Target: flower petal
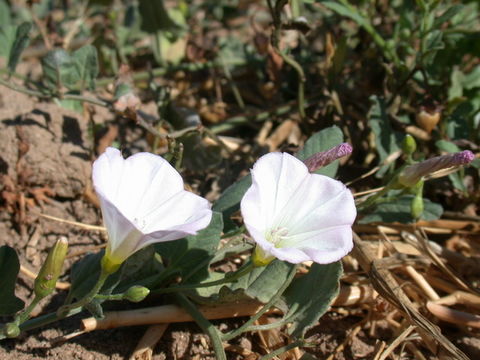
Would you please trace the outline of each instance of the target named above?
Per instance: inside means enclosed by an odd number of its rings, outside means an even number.
[[[356,209],[351,192],[347,189],[343,183],[325,176],[316,174],[311,174],[300,186],[295,196],[291,198],[288,204],[283,211],[282,215],[275,220],[274,226],[287,228],[290,236],[298,233],[314,231],[314,230],[353,223],[356,217]]]
[[[287,154],[274,153],[266,155],[259,159],[252,170],[252,186],[248,189],[241,202],[241,209],[245,224],[251,236],[265,253],[292,263],[298,263],[310,260],[323,264],[334,262],[349,253],[353,246],[351,226],[356,216],[356,210],[352,193],[340,182],[322,175],[310,174],[301,161]]]
[[[261,157],[255,164],[251,171],[252,177],[252,185],[246,193],[241,202],[242,214],[248,218],[245,222],[254,226],[258,229],[266,229],[271,227],[273,222],[289,202],[294,195],[300,185],[309,174],[307,168],[301,161],[286,153],[270,153]]]
[[[100,193],[98,193],[101,204],[101,208],[104,221],[109,237],[109,242],[106,251],[114,263],[120,263],[133,253],[141,241],[143,234],[137,229],[133,223],[129,220],[107,199]]]
[[[147,224],[144,229],[146,233],[152,233],[160,230],[177,229],[189,234],[194,234],[200,229],[204,228],[209,224],[212,215],[209,202],[205,199],[192,193],[183,190],[160,204],[150,213],[142,217]]]
[[[112,148],[107,148],[106,152],[99,157],[93,165],[93,182],[100,200],[105,224],[109,234],[109,243],[106,254],[116,261],[122,261],[135,252],[151,243],[179,239],[191,234],[195,234],[210,223],[212,215],[209,202],[205,199],[184,190],[183,181],[179,173],[165,160],[159,156],[147,153],[139,153],[124,160],[119,150]]]

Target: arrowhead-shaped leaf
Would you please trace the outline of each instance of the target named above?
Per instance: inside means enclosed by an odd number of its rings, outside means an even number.
[[[293,322],[288,330],[290,334],[297,338],[303,336],[308,329],[314,325],[318,320],[327,310],[339,291],[339,280],[343,272],[341,261],[325,265],[313,264],[308,274],[295,279],[285,292],[284,297],[289,310],[285,317]]]

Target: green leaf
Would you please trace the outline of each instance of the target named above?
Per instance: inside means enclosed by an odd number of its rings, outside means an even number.
[[[141,29],[151,34],[156,32],[160,30],[165,31],[175,32],[180,30],[181,26],[174,21],[169,14],[164,4],[163,0],[139,0],[138,9],[142,20],[142,24]]]
[[[0,0],[0,21],[1,27],[11,25],[12,23],[12,15],[10,10],[10,6],[8,4],[5,0]]]
[[[385,222],[390,223],[394,222],[405,223],[413,222],[414,220],[411,215],[411,206],[414,195],[405,195],[392,201],[379,204],[375,209],[360,220],[359,223],[364,224],[375,222]],[[422,219],[427,220],[436,220],[442,215],[443,211],[442,206],[427,199],[424,199],[424,210],[421,216]]]
[[[207,144],[203,141],[203,137],[201,134],[192,132],[178,138],[178,141],[182,143],[184,147],[183,154],[183,165],[187,168],[193,171],[204,171],[218,166],[222,160],[221,153],[222,148],[218,145]]]
[[[73,89],[80,79],[79,76],[76,63],[72,57],[63,49],[55,49],[48,52],[46,56],[42,60],[42,67],[46,86],[53,90],[60,91],[63,85],[69,89]]]
[[[255,299],[263,303],[267,303],[278,291],[285,282],[288,275],[291,269],[295,265],[278,260],[274,260],[269,265],[262,267],[258,267],[239,279],[236,283],[215,286],[196,289],[196,293],[192,297],[197,301],[203,303],[216,304],[251,299]],[[211,273],[208,279],[206,279],[202,282],[208,282],[221,279],[226,275],[222,273]]]
[[[194,282],[199,281],[208,277],[208,271],[210,262],[215,254],[219,244],[223,227],[222,215],[214,210],[211,222],[208,227],[200,231],[194,236],[189,236],[183,239],[155,244],[155,249],[162,257],[166,261],[169,268],[175,268],[179,270],[184,281]]]
[[[463,180],[462,168],[459,171],[448,175],[449,178],[452,183],[452,184],[456,189],[465,193],[467,192],[467,188],[464,183]]]
[[[339,280],[343,272],[342,266],[340,261],[325,265],[313,264],[308,274],[298,278],[293,281],[284,294],[285,300],[289,310],[285,317],[293,322],[288,329],[288,333],[298,338],[303,336],[307,330],[317,323],[318,319],[327,311],[332,302],[338,294],[339,290]]]
[[[462,83],[464,89],[468,90],[480,87],[480,65],[477,65],[473,70],[463,76]]]
[[[341,144],[344,138],[341,130],[336,126],[332,126],[316,133],[309,138],[302,149],[295,156],[301,160],[305,160],[316,153],[328,150],[337,145]],[[336,174],[340,162],[337,160],[330,164],[317,170],[315,173],[325,175],[333,178]]]
[[[433,30],[432,32],[428,33],[424,40],[424,44],[423,61],[426,66],[432,63],[438,50],[444,49],[445,45],[443,41],[443,32],[440,30]]]
[[[459,66],[454,66],[450,76],[450,86],[448,90],[448,99],[451,100],[456,98],[460,98],[463,94],[463,87],[464,75],[458,67]]]
[[[243,196],[248,189],[252,185],[251,174],[245,176],[227,188],[219,198],[213,205],[212,210],[222,213],[223,219],[225,226],[224,231],[227,232],[233,230],[236,226],[231,219],[232,214],[239,210],[241,200]]]
[[[15,296],[15,285],[20,267],[18,256],[14,249],[5,245],[0,247],[0,290],[1,294],[0,301],[0,316],[11,315],[24,308],[24,303],[22,300]]]
[[[433,27],[434,28],[436,29],[440,27],[443,23],[448,21],[461,11],[464,9],[464,5],[457,4],[447,8],[447,10],[441,15],[434,20]]]
[[[72,57],[74,60],[80,83],[80,90],[82,90],[86,87],[90,90],[95,90],[95,81],[98,75],[99,68],[98,63],[97,51],[95,47],[91,45],[86,45],[73,52]]]
[[[71,282],[71,286],[67,297],[67,301],[70,301],[82,299],[93,287],[97,281],[101,270],[101,260],[104,254],[103,249],[101,252],[94,254],[89,254],[73,265],[70,275]],[[101,293],[104,294],[109,294],[114,289],[120,278],[121,271],[118,271],[109,277],[102,288]]]
[[[28,46],[29,42],[29,33],[33,25],[29,22],[24,22],[17,28],[14,42],[9,53],[8,68],[10,72],[14,72],[18,63],[20,59],[21,54],[26,47]]]
[[[16,26],[12,25],[11,25],[4,24],[0,25],[0,44],[2,44],[2,46],[0,46],[0,56],[5,56],[3,57],[9,58],[10,51],[14,42],[15,42],[16,34]]]
[[[320,1],[321,4],[333,11],[339,15],[347,17],[355,21],[359,25],[364,27],[370,25],[368,19],[362,16],[354,7],[350,6],[348,7],[338,2],[332,1]]]
[[[123,265],[120,271],[121,276],[118,282],[114,288],[116,293],[120,293],[126,291],[131,287],[135,285],[140,285],[149,288],[153,288],[160,281],[165,278],[164,267],[159,256],[156,253],[154,246],[148,246],[129,257]]]
[[[68,109],[74,111],[78,113],[82,113],[84,109],[83,104],[83,102],[78,100],[72,99],[62,99],[54,98],[54,102],[58,105],[66,109]]]
[[[445,140],[438,140],[435,144],[439,149],[447,152],[452,153],[459,152],[460,150],[457,145],[449,141]]]

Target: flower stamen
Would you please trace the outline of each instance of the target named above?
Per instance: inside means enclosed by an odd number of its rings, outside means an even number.
[[[281,242],[285,240],[289,232],[287,228],[282,227],[278,227],[273,229],[269,232],[266,235],[266,240],[275,245],[275,247],[280,247],[281,243]]]

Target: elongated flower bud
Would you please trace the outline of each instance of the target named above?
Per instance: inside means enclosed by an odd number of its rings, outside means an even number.
[[[467,150],[461,152],[435,157],[413,165],[407,166],[399,176],[398,182],[402,185],[408,187],[413,186],[425,176],[437,171],[448,168],[464,165],[470,163],[475,157],[471,151]]]
[[[49,253],[46,260],[34,282],[34,292],[36,297],[43,298],[51,293],[55,288],[56,283],[61,273],[63,264],[67,253],[68,247],[67,239],[63,237],[59,239]]]
[[[317,153],[306,159],[304,162],[308,169],[311,174],[321,167],[325,166],[338,159],[342,157],[350,154],[353,150],[351,145],[347,143],[343,143],[336,146],[326,151]]]

